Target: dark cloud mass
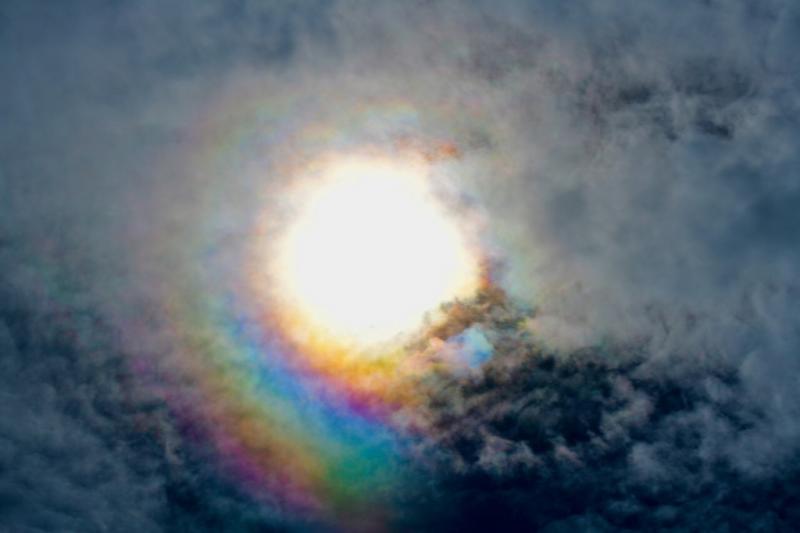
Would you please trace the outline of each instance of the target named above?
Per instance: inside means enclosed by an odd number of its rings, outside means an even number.
[[[508,301],[489,298],[469,306],[485,307],[472,316],[490,317],[482,326],[492,331],[497,352],[480,373],[458,377],[444,375],[431,386],[428,407],[436,439],[418,452],[433,463],[438,498],[432,509],[423,507],[424,525],[440,530],[487,529],[564,531],[669,530],[791,530],[798,518],[796,514],[798,471],[792,467],[763,476],[748,476],[731,457],[741,453],[742,444],[763,422],[764,412],[748,398],[741,397],[741,380],[730,367],[722,366],[673,375],[663,369],[647,369],[644,354],[632,347],[592,348],[577,351],[565,359],[545,350],[519,328],[528,318],[508,309]]]
[[[176,412],[160,373],[178,361],[171,286],[195,275],[207,258],[185,251],[202,235],[232,256],[213,268],[227,273],[259,201],[250,168],[313,150],[285,131],[320,124],[356,124],[346,113],[377,100],[404,101],[418,117],[384,132],[379,118],[359,122],[340,147],[399,136],[453,141],[460,155],[449,163],[455,187],[486,223],[482,239],[493,260],[492,284],[472,300],[448,304],[446,322],[426,331],[415,348],[436,356],[436,346],[456,346],[466,364],[437,367],[420,384],[421,401],[408,416],[422,435],[403,458],[414,475],[390,491],[385,528],[400,531],[792,531],[800,529],[800,64],[800,4],[790,0],[379,2],[326,1],[62,2],[7,0],[0,5],[0,408],[0,531],[295,531],[336,529],[323,519],[285,512],[280,503],[259,499],[219,471],[206,426]],[[266,124],[249,161],[185,163],[197,147],[226,141],[201,139],[207,123],[261,120]],[[260,115],[227,106],[255,93],[271,107]],[[196,385],[168,383],[189,395]]]

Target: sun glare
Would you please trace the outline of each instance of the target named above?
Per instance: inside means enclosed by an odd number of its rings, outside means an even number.
[[[324,170],[320,179],[309,188],[298,212],[279,243],[273,273],[283,305],[288,305],[302,335],[321,337],[364,347],[390,341],[420,326],[426,314],[448,300],[467,296],[476,290],[480,275],[477,260],[459,224],[430,190],[424,162],[410,161],[406,163],[386,158],[360,156],[336,159]]]

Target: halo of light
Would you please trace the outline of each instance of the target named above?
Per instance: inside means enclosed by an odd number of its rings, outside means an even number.
[[[323,101],[302,93],[247,83],[217,98],[187,128],[187,142],[158,165],[162,172],[180,172],[193,177],[192,187],[172,189],[152,199],[166,215],[137,264],[158,299],[154,317],[144,313],[127,323],[127,334],[139,339],[153,327],[154,318],[165,327],[159,340],[169,348],[146,350],[131,357],[137,373],[154,386],[198,450],[208,456],[223,476],[276,516],[300,516],[348,528],[352,517],[374,529],[383,522],[397,489],[419,474],[408,466],[406,454],[426,432],[425,419],[415,416],[423,398],[419,385],[439,367],[412,335],[408,343],[384,346],[365,357],[337,338],[310,327],[299,306],[285,305],[285,296],[270,275],[271,261],[292,221],[335,161],[348,157],[382,159],[418,180],[436,182],[437,192],[430,199],[468,237],[470,253],[481,262],[481,286],[486,282],[479,216],[451,185],[450,166],[462,156],[453,138],[460,138],[458,131],[429,131],[425,122],[445,123],[457,129],[469,111],[460,106],[426,104],[388,96],[372,99],[348,93],[338,94],[334,108],[327,92]],[[447,209],[437,200],[441,185],[448,191]],[[181,199],[181,211],[169,210]]]

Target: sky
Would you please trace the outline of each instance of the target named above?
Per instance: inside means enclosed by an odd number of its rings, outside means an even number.
[[[800,5],[791,0],[449,1],[38,1],[6,0],[0,4],[0,467],[0,529],[12,531],[791,531],[800,527],[800,204]],[[488,264],[485,283],[473,297],[445,303],[439,323],[426,325],[400,352],[367,360],[288,339],[258,258],[270,257],[271,232],[291,218],[293,176],[316,158],[361,150],[428,159],[432,178]]]

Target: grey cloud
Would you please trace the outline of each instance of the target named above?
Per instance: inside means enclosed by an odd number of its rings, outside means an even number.
[[[193,141],[187,125],[226,92],[302,93],[310,107],[292,120],[324,122],[363,98],[402,98],[424,110],[457,109],[449,116],[420,116],[421,138],[452,137],[463,150],[452,177],[491,220],[487,241],[502,262],[498,277],[514,301],[480,319],[495,356],[470,375],[443,378],[431,395],[430,417],[437,426],[438,483],[451,489],[460,510],[484,493],[475,513],[516,510],[522,523],[602,531],[617,527],[689,527],[699,517],[717,526],[767,528],[796,524],[796,457],[800,437],[798,271],[799,188],[798,7],[791,1],[586,2],[318,2],[71,3],[5,2],[0,15],[0,208],[0,272],[25,310],[63,304],[62,319],[88,339],[69,348],[76,358],[98,342],[111,353],[134,347],[126,336],[100,342],[94,315],[116,323],[150,310],[156,287],[150,273],[173,268],[181,255],[162,243],[183,242],[187,229],[208,215],[197,206],[209,179],[168,159]],[[117,408],[123,385],[105,376],[114,356],[59,390],[59,374],[77,372],[67,358],[20,346],[14,332],[3,335],[5,423],[0,431],[5,516],[15,523],[43,508],[37,527],[97,528],[113,523],[132,493],[147,503],[123,516],[143,529],[158,527],[167,502],[192,511],[170,519],[184,527],[218,527],[232,506],[246,528],[267,519],[221,487],[210,497],[202,488],[214,475],[191,467],[178,482],[161,471],[175,452],[155,451],[157,465],[138,470],[127,463],[140,452],[113,448],[111,434],[120,431],[91,399],[106,398]],[[213,239],[233,235],[254,202],[248,173],[222,176],[226,191],[214,200]],[[23,319],[35,339],[54,331],[41,317]],[[162,345],[156,316],[151,338],[135,340],[151,349]],[[202,518],[190,518],[207,501],[219,502]],[[387,133],[368,131],[363,136],[372,141]]]
[[[764,415],[765,405],[747,395],[747,385],[730,364],[674,374],[655,372],[644,351],[617,357],[626,348],[621,345],[591,348],[567,357],[547,352],[525,331],[526,315],[512,312],[516,316],[503,327],[486,319],[491,313],[474,314],[484,327],[496,332],[497,351],[478,377],[442,374],[438,383],[430,384],[428,414],[433,440],[420,445],[419,456],[434,459],[433,502],[454,512],[430,510],[417,516],[418,524],[445,529],[503,527],[511,529],[576,527],[591,531],[687,529],[765,528],[781,530],[795,527],[797,517],[788,510],[799,495],[794,488],[798,474],[794,451],[784,443],[769,447],[763,439],[781,434]],[[418,495],[421,510],[432,494]],[[501,298],[493,305],[508,306]]]

